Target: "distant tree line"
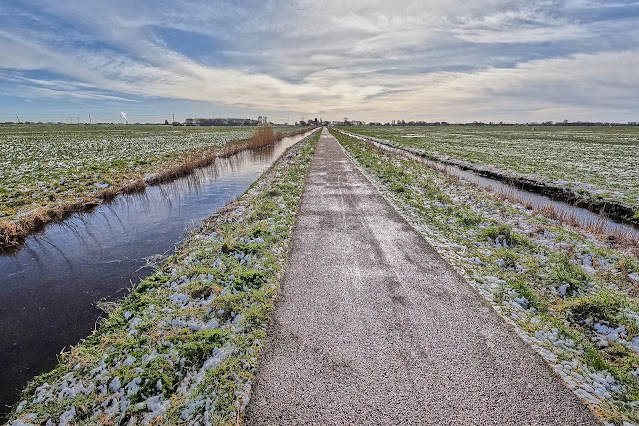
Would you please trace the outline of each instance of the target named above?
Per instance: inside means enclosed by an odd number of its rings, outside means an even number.
[[[318,126],[329,125],[330,123],[329,121],[325,121],[316,117],[317,118],[306,120],[308,121],[302,120],[299,121],[294,124],[306,127],[304,126]]]
[[[241,118],[188,118],[184,121],[186,126],[258,126],[258,120],[249,119]]]
[[[331,123],[332,125],[347,126],[358,126],[362,125],[375,126],[607,126],[638,126],[639,122],[616,123],[614,122],[590,122],[580,121],[570,122],[566,120],[559,122],[548,121],[544,122],[509,123],[501,121],[499,122],[484,122],[476,121],[464,123],[432,122],[420,121],[393,120],[390,122],[383,123],[379,122],[369,122],[369,123],[345,121]]]

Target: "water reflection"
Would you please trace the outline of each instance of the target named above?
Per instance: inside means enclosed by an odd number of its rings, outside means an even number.
[[[35,375],[53,367],[56,362],[56,354],[92,331],[101,312],[94,304],[106,298],[121,298],[134,283],[151,272],[146,259],[159,253],[169,254],[190,229],[228,201],[240,195],[289,147],[305,136],[299,135],[283,140],[271,148],[243,152],[218,160],[210,166],[168,183],[149,187],[143,192],[118,196],[111,202],[100,205],[90,211],[75,214],[65,221],[46,226],[42,231],[27,238],[21,248],[0,254],[0,415],[6,412],[5,405],[16,402],[17,392]]]

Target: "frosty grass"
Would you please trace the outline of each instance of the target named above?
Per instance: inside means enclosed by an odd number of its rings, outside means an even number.
[[[113,186],[117,187],[164,167],[186,153],[223,146],[234,140],[246,139],[253,134],[255,127],[181,127],[121,125],[116,126],[54,125],[1,125],[0,131],[0,220],[8,220],[37,207],[54,205],[64,201],[72,201],[82,195],[90,195],[95,192]]]
[[[23,393],[22,400],[12,414],[9,425],[42,424],[233,424],[248,402],[259,350],[265,336],[265,325],[282,274],[293,223],[306,172],[319,137],[317,132],[291,149],[241,197],[216,213],[152,276],[142,281],[113,313],[99,327],[98,331],[63,355],[57,368],[34,379]]]

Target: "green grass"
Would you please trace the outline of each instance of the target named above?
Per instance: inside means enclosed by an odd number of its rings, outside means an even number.
[[[525,240],[514,232],[512,230],[510,226],[502,224],[498,224],[485,229],[482,232],[485,237],[489,238],[494,241],[501,239],[502,243],[504,243],[511,247],[526,244]],[[480,221],[478,215],[475,215],[475,221]]]

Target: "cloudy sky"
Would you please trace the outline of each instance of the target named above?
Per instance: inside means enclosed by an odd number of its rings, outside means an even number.
[[[577,120],[639,121],[639,0],[521,0],[342,1],[276,0],[251,1],[77,0],[2,0],[0,7],[0,121],[21,120],[48,121],[87,121],[90,112],[94,121],[119,121],[120,110],[126,112],[131,121],[154,122],[172,118],[238,116],[268,115],[271,120],[293,122],[303,117],[389,121],[394,119],[438,121],[514,121]]]

